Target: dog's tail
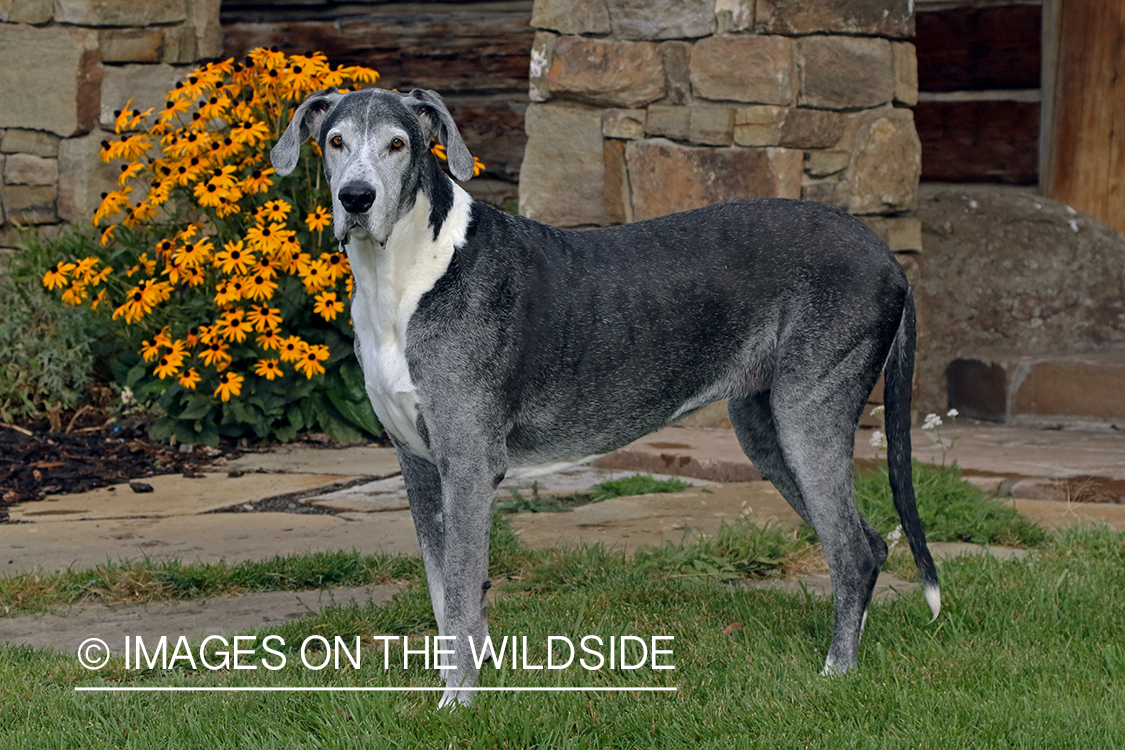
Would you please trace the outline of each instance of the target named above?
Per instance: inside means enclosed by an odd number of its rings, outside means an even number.
[[[911,406],[916,334],[915,308],[912,292],[908,289],[904,304],[901,321],[890,351],[885,368],[885,422],[888,445],[888,469],[894,504],[923,583],[925,597],[936,621],[941,606],[939,583],[935,566],[928,547],[916,504],[912,477],[911,450]]]

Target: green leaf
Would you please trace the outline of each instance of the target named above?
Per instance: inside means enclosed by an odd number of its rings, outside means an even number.
[[[179,419],[186,420],[199,420],[209,416],[214,406],[213,402],[203,397],[197,396],[192,396],[188,401],[184,409],[179,415]]]
[[[142,377],[146,374],[147,370],[146,364],[142,361],[129,370],[126,377],[125,387],[132,389]]]
[[[343,417],[354,425],[377,437],[382,435],[383,430],[369,402],[365,399],[359,403],[350,400],[343,394],[336,390],[329,390],[327,394],[329,399]]]

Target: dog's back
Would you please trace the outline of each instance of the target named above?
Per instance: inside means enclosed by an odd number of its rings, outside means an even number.
[[[489,371],[477,387],[496,390],[511,426],[507,445],[512,466],[574,460],[612,450],[712,401],[769,388],[791,334],[800,335],[802,347],[822,347],[828,355],[841,344],[834,331],[842,319],[853,336],[857,325],[891,345],[907,288],[904,274],[883,243],[858,219],[821,204],[781,199],[763,199],[724,204],[613,228],[582,231],[557,230],[474,203],[472,221],[454,264],[419,306],[410,324],[432,345],[443,338],[470,340],[491,351]],[[810,333],[824,341],[808,341]]]

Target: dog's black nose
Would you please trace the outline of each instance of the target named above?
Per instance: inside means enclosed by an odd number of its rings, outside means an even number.
[[[374,202],[376,195],[375,190],[370,186],[361,182],[353,182],[343,185],[339,192],[339,200],[347,212],[354,214],[362,213],[368,210]]]

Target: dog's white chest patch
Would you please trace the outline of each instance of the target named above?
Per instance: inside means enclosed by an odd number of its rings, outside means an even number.
[[[353,235],[348,243],[347,252],[355,279],[352,313],[366,389],[374,410],[382,425],[415,454],[432,461],[432,456],[418,431],[418,399],[415,385],[411,378],[405,352],[408,326],[421,298],[447,270],[455,251],[464,241],[470,218],[471,196],[454,184],[454,202],[435,241],[429,223],[430,201],[420,192],[413,207],[396,223],[385,244],[380,246],[368,239]]]

